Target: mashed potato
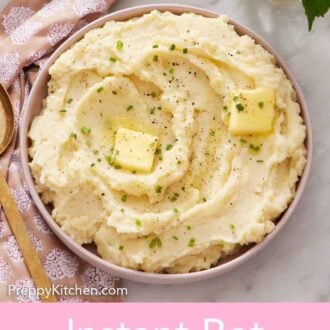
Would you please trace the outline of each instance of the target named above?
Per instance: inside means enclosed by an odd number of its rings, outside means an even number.
[[[95,242],[101,257],[124,267],[151,272],[181,273],[206,269],[246,244],[259,242],[274,229],[274,221],[288,206],[295,194],[296,184],[305,166],[306,154],[304,143],[306,132],[292,85],[281,69],[276,66],[273,56],[247,36],[239,36],[225,17],[207,18],[193,14],[176,15],[154,11],[142,17],[124,22],[109,21],[104,27],[88,32],[84,38],[60,56],[50,70],[49,92],[41,115],[35,118],[29,135],[33,143],[30,150],[32,171],[39,191],[45,203],[53,204],[52,215],[67,234],[80,244]]]

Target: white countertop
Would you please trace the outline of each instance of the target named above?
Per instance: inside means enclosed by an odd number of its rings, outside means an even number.
[[[141,284],[128,281],[123,281],[129,292],[128,301],[173,301],[206,301],[210,302],[233,301],[241,302],[246,301],[330,301],[330,260],[327,249],[330,249],[330,109],[329,101],[330,91],[330,14],[316,22],[312,33],[308,32],[306,19],[301,5],[298,0],[196,0],[192,1],[178,0],[175,4],[187,4],[207,8],[227,15],[250,28],[265,38],[288,63],[301,85],[309,105],[314,131],[314,162],[310,179],[301,202],[288,223],[279,236],[263,251],[247,263],[224,275],[204,282],[175,286],[162,286]],[[174,1],[119,0],[112,9],[116,10],[142,4],[161,3],[174,3]],[[0,7],[8,1],[0,0]]]

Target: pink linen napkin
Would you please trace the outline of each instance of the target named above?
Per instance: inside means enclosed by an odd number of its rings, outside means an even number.
[[[0,82],[7,88],[14,108],[16,125],[16,134],[10,147],[0,159],[0,164],[7,174],[7,180],[19,209],[25,221],[34,245],[42,261],[47,274],[53,284],[71,287],[77,285],[82,288],[89,288],[118,287],[120,283],[119,279],[88,264],[74,255],[57,239],[38,212],[31,199],[22,175],[17,135],[21,111],[28,95],[35,76],[53,50],[67,37],[91,21],[107,12],[115,0],[12,0],[0,14]],[[17,295],[8,295],[8,285],[14,285],[17,290],[25,288],[33,288],[34,284],[28,272],[14,236],[9,227],[4,213],[0,209],[0,301],[32,302],[40,300],[36,295],[26,294],[23,289]],[[59,301],[79,302],[86,301],[119,301],[122,297],[116,296],[110,296],[96,297],[60,296]]]

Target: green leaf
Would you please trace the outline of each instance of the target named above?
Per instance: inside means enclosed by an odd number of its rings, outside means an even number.
[[[330,8],[330,0],[302,0],[308,20],[309,28],[310,31],[312,28],[313,23],[316,17],[323,17],[327,12]]]

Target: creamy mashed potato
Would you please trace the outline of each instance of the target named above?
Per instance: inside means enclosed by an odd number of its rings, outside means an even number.
[[[181,273],[206,269],[244,245],[259,242],[274,229],[274,220],[285,210],[295,194],[296,184],[305,166],[306,154],[304,143],[306,132],[292,85],[281,69],[276,66],[273,56],[247,36],[239,36],[224,16],[214,19],[191,14],[177,15],[155,11],[142,17],[124,22],[108,22],[104,27],[88,32],[83,39],[61,55],[50,69],[49,93],[42,114],[34,119],[29,135],[33,143],[30,150],[32,171],[39,191],[44,201],[53,205],[52,215],[67,234],[80,244],[94,242],[102,258],[125,267],[151,272]]]

